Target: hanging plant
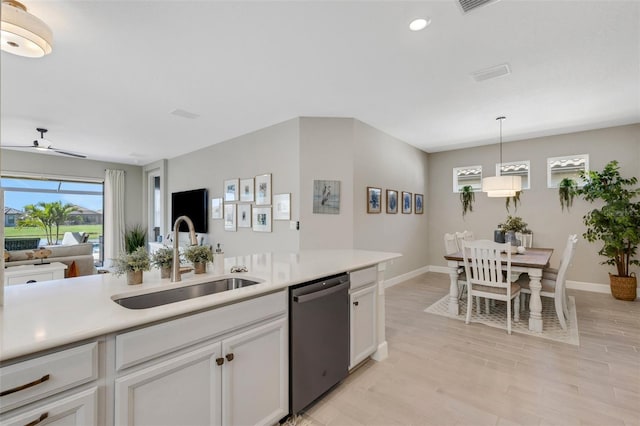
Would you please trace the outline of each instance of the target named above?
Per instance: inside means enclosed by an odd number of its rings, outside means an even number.
[[[473,210],[472,206],[475,199],[475,194],[471,185],[463,186],[460,192],[460,200],[462,204],[462,213],[463,219],[467,212],[472,212]]]
[[[510,212],[510,204],[513,203],[514,208],[514,212],[517,212],[517,209],[518,203],[522,202],[520,200],[521,191],[517,191],[514,196],[510,197],[506,197],[505,201],[505,205],[507,212]]]
[[[570,178],[563,178],[560,182],[558,188],[558,193],[561,206],[563,212],[565,207],[569,210],[573,203],[574,197],[576,193],[577,189],[577,185],[576,181]]]

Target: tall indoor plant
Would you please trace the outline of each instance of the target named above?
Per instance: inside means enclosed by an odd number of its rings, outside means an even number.
[[[640,201],[634,201],[640,194],[640,188],[633,188],[637,183],[637,177],[624,178],[620,175],[618,162],[614,160],[608,163],[601,172],[593,171],[586,172],[582,171],[579,176],[586,181],[584,186],[576,190],[576,194],[590,202],[601,201],[605,204],[600,208],[593,209],[583,217],[587,230],[582,236],[590,242],[601,240],[604,244],[598,253],[607,258],[602,264],[616,265],[617,275],[610,274],[610,282],[612,294],[615,298],[626,300],[634,300],[636,296],[637,278],[634,272],[629,271],[632,265],[640,266],[640,261],[635,258],[640,239]]]

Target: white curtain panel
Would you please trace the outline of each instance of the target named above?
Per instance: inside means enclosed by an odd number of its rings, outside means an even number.
[[[125,223],[124,210],[125,188],[125,171],[121,170],[114,170],[106,169],[105,174],[104,201],[105,210],[104,213],[104,231],[105,235],[104,242],[104,261],[105,267],[110,267],[112,263],[111,259],[116,258],[120,252],[124,250],[124,235]]]

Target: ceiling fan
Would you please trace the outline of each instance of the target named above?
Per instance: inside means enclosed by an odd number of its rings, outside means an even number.
[[[54,152],[60,154],[66,155],[79,158],[87,158],[86,155],[74,152],[62,150],[53,147],[51,143],[48,139],[45,139],[44,134],[49,130],[44,128],[39,128],[35,129],[40,133],[40,139],[34,140],[32,145],[28,145],[24,146],[22,145],[4,146],[7,148],[32,148],[40,151],[49,152]]]

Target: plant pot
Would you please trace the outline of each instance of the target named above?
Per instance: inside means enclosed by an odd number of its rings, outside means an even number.
[[[127,271],[127,284],[130,285],[135,285],[142,284],[143,278],[143,272],[144,271],[141,270],[137,271]]]
[[[621,300],[630,301],[634,301],[637,296],[637,278],[633,272],[632,275],[627,277],[624,277],[610,274],[610,282],[611,292],[614,298]]]
[[[171,274],[172,267],[170,266],[162,266],[160,269],[162,279],[169,278],[170,278]]]
[[[206,272],[206,262],[193,262],[194,269],[194,273],[197,274],[202,274]]]

